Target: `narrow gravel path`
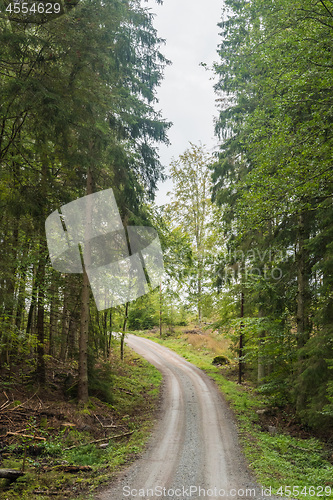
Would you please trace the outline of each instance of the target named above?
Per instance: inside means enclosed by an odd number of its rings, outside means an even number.
[[[219,500],[223,498],[238,499],[263,499],[262,488],[255,484],[248,471],[238,443],[237,434],[232,415],[214,382],[203,372],[170,350],[147,339],[129,335],[127,341],[128,345],[160,370],[163,376],[162,406],[159,419],[144,455],[139,459],[107,490],[97,496],[96,500],[150,499],[177,500],[208,498],[212,500]]]

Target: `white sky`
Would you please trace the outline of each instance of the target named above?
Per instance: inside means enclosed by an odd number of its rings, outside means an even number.
[[[199,65],[202,61],[210,66],[218,57],[216,51],[220,42],[218,34],[220,30],[217,24],[221,19],[223,0],[164,0],[163,6],[156,4],[155,0],[149,0],[142,5],[147,6],[156,14],[154,25],[160,37],[166,39],[166,45],[162,45],[161,52],[172,61],[172,65],[166,68],[163,82],[158,92],[159,103],[155,106],[162,111],[162,116],[168,121],[174,122],[168,134],[171,145],[167,147],[163,145],[159,149],[162,164],[168,167],[172,158],[178,158],[189,146],[189,142],[206,145],[208,150],[212,151],[217,146],[217,139],[214,135],[214,118],[218,114],[215,102],[216,97],[213,90],[212,74]],[[169,180],[159,186],[159,190],[156,195],[156,204],[161,205],[168,201],[166,194],[172,188],[172,184]]]

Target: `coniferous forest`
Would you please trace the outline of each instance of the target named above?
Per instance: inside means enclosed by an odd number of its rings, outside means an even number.
[[[140,0],[81,0],[64,14],[49,21],[41,15],[33,23],[2,13],[0,19],[0,387],[0,425],[2,438],[11,430],[5,409],[15,411],[27,398],[53,392],[60,399],[54,375],[61,367],[67,401],[87,413],[94,398],[117,408],[117,381],[120,372],[140,378],[135,361],[126,359],[125,333],[153,331],[161,338],[176,338],[193,329],[224,343],[224,354],[236,383],[259,393],[269,407],[286,411],[306,432],[331,441],[333,428],[333,5],[332,0],[227,0],[221,2],[222,18],[216,20],[220,34],[214,67],[216,104],[215,132],[220,147],[212,154],[204,146],[191,143],[167,167],[160,164],[158,144],[168,144],[169,122],[160,112],[156,94],[169,61],[163,55],[163,41],[153,26],[153,16]],[[112,187],[124,226],[152,226],[158,232],[163,251],[165,273],[161,285],[136,301],[98,312],[85,275],[60,273],[51,267],[45,232],[45,219],[54,211],[73,200]],[[173,179],[173,191],[162,208],[153,204],[157,186],[168,174]],[[124,386],[121,395],[135,393],[135,387]],[[118,412],[131,413],[123,401]],[[105,387],[114,369],[112,388]],[[139,390],[151,391],[148,383]],[[146,372],[152,380],[158,375]]]
[[[223,208],[223,225],[226,237],[227,255],[241,266],[237,292],[244,297],[245,325],[252,333],[248,353],[258,365],[258,383],[264,378],[274,396],[289,399],[306,422],[311,425],[328,425],[332,418],[332,311],[333,240],[332,225],[332,58],[332,6],[330,2],[230,2],[226,3],[233,13],[221,23],[222,39],[219,51],[220,59],[215,68],[219,78],[216,90],[223,102],[216,128],[222,143],[218,161],[213,168],[213,200]]]
[[[87,328],[81,321],[84,315],[81,294],[82,276],[65,276],[53,271],[49,261],[45,235],[45,220],[52,211],[74,199],[112,186],[124,224],[149,220],[148,202],[152,198],[158,180],[164,177],[153,143],[165,142],[168,125],[154,109],[154,89],[159,84],[166,61],[159,50],[160,43],[150,15],[136,2],[111,1],[104,5],[92,2],[83,3],[78,9],[53,21],[32,26],[2,19],[1,34],[1,232],[1,363],[9,370],[23,359],[29,358],[41,383],[45,381],[46,369],[45,355],[65,357],[74,355],[81,337],[85,341],[79,347],[87,352]],[[91,319],[91,328],[100,329],[95,310]],[[106,349],[106,336],[96,343],[96,349]],[[81,388],[81,399],[87,400],[87,386]],[[107,321],[106,312],[100,325]]]

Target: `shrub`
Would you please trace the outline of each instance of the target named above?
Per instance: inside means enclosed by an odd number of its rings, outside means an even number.
[[[226,356],[220,355],[216,356],[215,356],[212,362],[212,364],[217,365],[223,365],[230,364],[230,361]]]

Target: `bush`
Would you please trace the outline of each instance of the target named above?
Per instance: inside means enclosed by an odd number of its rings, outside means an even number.
[[[147,296],[141,297],[134,302],[129,309],[128,320],[128,326],[129,330],[144,330],[151,329],[159,324],[159,319],[157,311],[152,301],[152,299],[148,294]]]
[[[112,393],[113,382],[111,369],[111,365],[107,362],[101,364],[96,366],[90,367],[89,374],[89,396],[93,396],[97,398],[101,401],[111,404],[113,403],[113,391]]]
[[[230,364],[230,361],[226,356],[220,355],[216,356],[215,356],[212,362],[212,364],[217,365],[223,365]]]

